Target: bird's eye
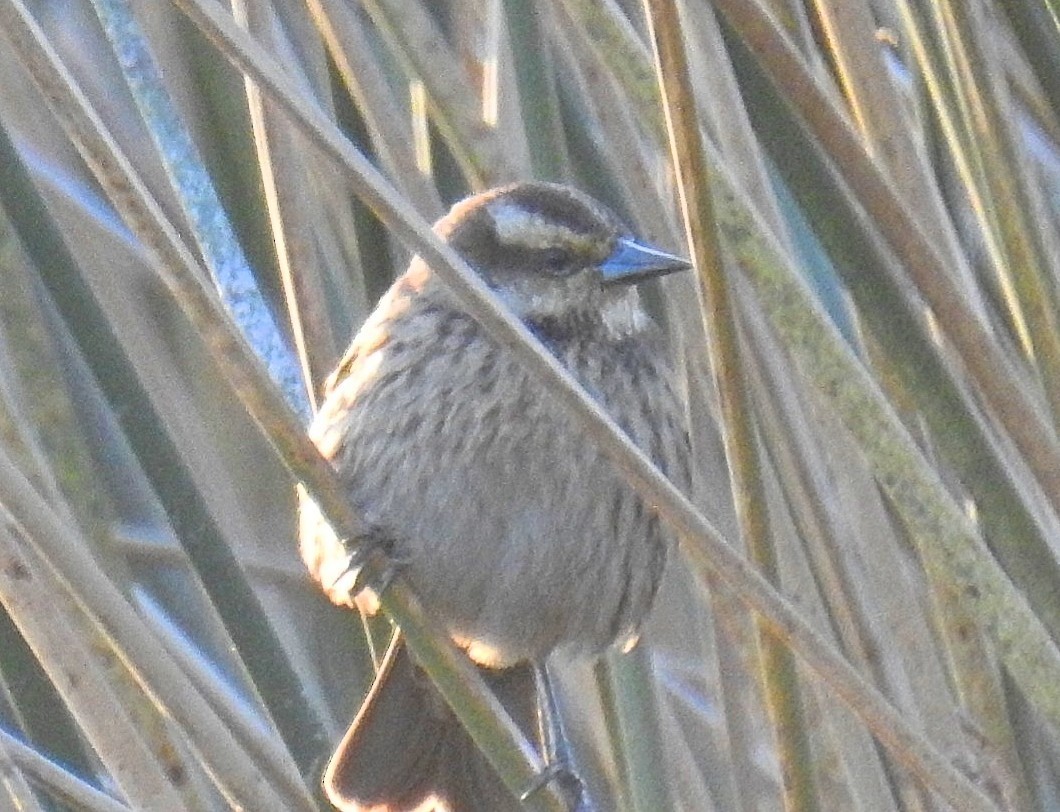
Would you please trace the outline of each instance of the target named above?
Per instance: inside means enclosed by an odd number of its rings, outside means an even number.
[[[544,250],[542,258],[542,267],[545,272],[553,275],[560,276],[568,274],[571,269],[571,258],[569,252],[561,248],[554,247]]]

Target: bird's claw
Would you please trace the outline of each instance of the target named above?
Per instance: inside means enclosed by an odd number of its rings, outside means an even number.
[[[377,598],[381,597],[386,591],[394,580],[408,565],[408,559],[399,558],[392,555],[388,555],[385,563],[379,573],[372,576],[364,578],[363,589],[370,589]]]
[[[519,796],[520,803],[524,803],[537,793],[550,784],[555,783],[569,803],[569,808],[577,809],[582,793],[582,783],[578,775],[569,768],[564,761],[554,761],[549,763],[535,776],[530,781]]]
[[[373,528],[352,541],[344,539],[343,547],[349,551],[341,572],[333,582],[329,592],[340,592],[355,596],[369,589],[377,598],[384,593],[396,577],[409,563],[406,559],[396,556],[393,551],[394,546],[394,538],[378,528]],[[375,553],[381,553],[385,560],[381,567],[377,563],[372,569],[378,570],[372,573],[367,566]]]

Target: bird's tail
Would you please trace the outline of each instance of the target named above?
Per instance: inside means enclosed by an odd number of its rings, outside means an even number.
[[[343,812],[398,812],[431,808],[428,801],[435,798],[439,808],[452,812],[514,812],[520,808],[428,678],[412,660],[399,634],[388,650],[372,689],[324,772],[324,787],[329,800]],[[501,671],[483,671],[485,679],[530,741],[540,742],[535,679],[532,668],[525,664]]]

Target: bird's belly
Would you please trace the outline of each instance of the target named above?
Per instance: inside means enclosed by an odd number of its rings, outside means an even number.
[[[499,665],[543,657],[559,646],[596,652],[633,634],[650,607],[665,560],[667,540],[656,519],[555,401],[510,358],[485,343],[470,342],[460,354],[435,358],[432,372],[444,380],[461,380],[460,364],[492,373],[427,398],[410,401],[407,387],[368,386],[349,402],[342,421],[330,423],[323,417],[313,436],[333,456],[354,500],[372,522],[393,534],[397,553],[407,564],[406,573],[427,608],[475,658]],[[301,534],[304,559],[321,580],[327,535],[305,510]],[[651,419],[638,413],[632,435],[645,448]]]
[[[554,434],[534,464],[504,466],[487,454],[468,467],[456,465],[413,498],[389,506],[390,519],[400,530],[402,555],[409,561],[408,576],[429,609],[445,621],[454,637],[468,645],[475,658],[496,665],[537,658],[564,643],[595,652],[633,631],[650,604],[662,560],[661,542],[636,497],[595,453],[572,449]]]

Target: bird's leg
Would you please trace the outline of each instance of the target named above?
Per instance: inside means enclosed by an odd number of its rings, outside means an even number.
[[[550,676],[544,661],[533,664],[538,697],[538,709],[539,740],[543,744],[545,767],[530,783],[520,796],[520,801],[524,801],[548,784],[555,782],[569,800],[571,810],[589,810],[586,804],[587,796],[583,791],[582,782],[572,768],[567,739],[564,733]]]
[[[550,677],[545,662],[534,663],[534,668],[538,697],[539,714],[538,718],[540,739],[544,747],[544,757],[547,764],[565,763],[569,754],[566,741],[561,728],[558,706]]]

